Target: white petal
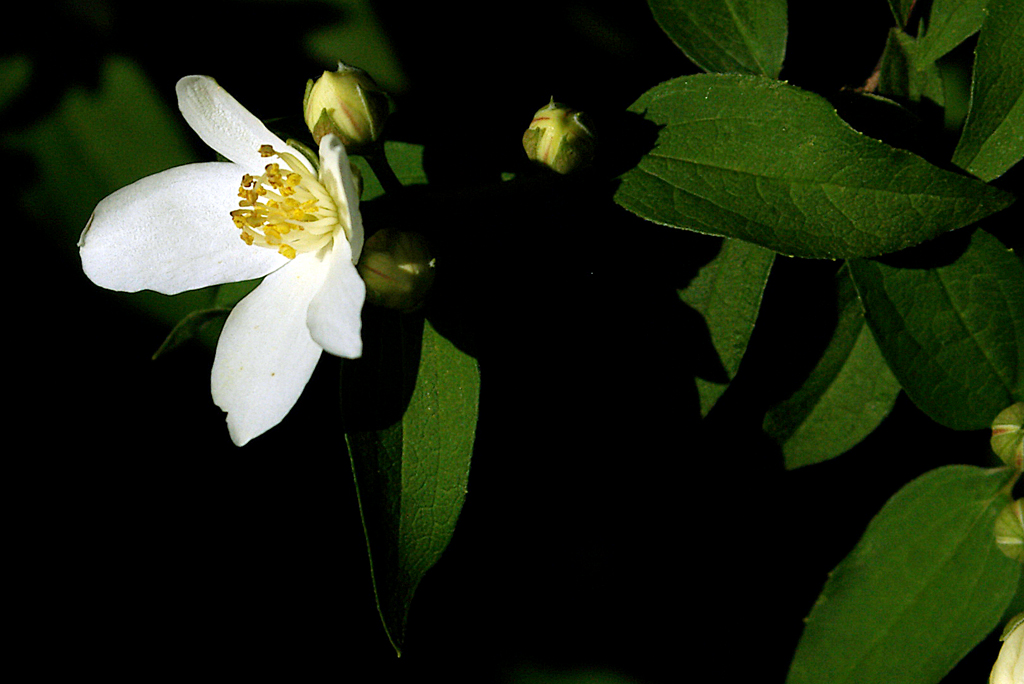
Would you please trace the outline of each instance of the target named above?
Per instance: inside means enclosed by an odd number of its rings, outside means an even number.
[[[237,192],[244,169],[232,163],[212,162],[182,166],[144,178],[113,193],[98,204],[79,242],[84,272],[93,282],[109,289],[132,292],[144,289],[170,294],[212,285],[261,277],[280,267],[288,260],[272,250],[248,246],[240,238],[229,212],[237,207]]]
[[[226,322],[218,343],[211,379],[213,401],[226,412],[229,431],[234,442],[240,446],[279,423],[295,404],[313,371],[322,351],[310,336],[305,320],[310,300],[320,288],[327,271],[324,263],[314,254],[304,254],[269,276],[234,308]]]
[[[186,121],[207,145],[228,159],[245,167],[251,173],[261,173],[269,161],[259,155],[258,150],[263,144],[269,144],[279,152],[289,151],[305,163],[304,157],[274,134],[255,116],[248,111],[213,79],[207,76],[194,75],[181,78],[176,85],[179,109]]]
[[[365,285],[352,262],[350,250],[347,243],[339,237],[335,239],[333,249],[327,259],[328,270],[325,281],[309,305],[307,323],[312,338],[329,353],[346,358],[358,358],[362,352],[361,329],[361,312],[365,297]]]
[[[364,234],[359,207],[359,199],[349,160],[343,143],[336,135],[330,134],[321,139],[319,153],[321,162],[320,177],[321,182],[338,204],[339,213],[345,225],[349,226],[349,238],[352,262],[357,263],[363,246]]]

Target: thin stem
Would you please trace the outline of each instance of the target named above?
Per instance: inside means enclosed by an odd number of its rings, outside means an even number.
[[[385,193],[399,190],[403,186],[388,162],[382,145],[377,145],[365,155],[365,158],[384,189]]]

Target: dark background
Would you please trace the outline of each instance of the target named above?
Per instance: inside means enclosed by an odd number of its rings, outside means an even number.
[[[325,356],[297,405],[281,425],[240,450],[233,446],[209,391],[210,347],[194,342],[155,362],[149,359],[169,331],[166,321],[84,279],[73,242],[89,215],[66,216],[57,193],[49,215],[10,202],[7,355],[15,395],[7,462],[19,645],[41,675],[68,670],[135,682],[166,674],[244,679],[389,681],[424,676],[471,682],[592,681],[676,682],[698,677],[782,682],[806,615],[830,570],[849,550],[882,503],[911,478],[946,462],[991,463],[985,433],[953,433],[930,422],[902,396],[883,426],[854,451],[826,464],[789,473],[753,427],[764,384],[783,381],[801,343],[784,333],[816,309],[805,278],[825,276],[834,265],[787,262],[769,288],[746,375],[705,425],[697,427],[689,350],[700,343],[700,326],[674,294],[708,257],[708,239],[644,223],[607,203],[607,190],[567,188],[512,207],[455,199],[404,213],[450,257],[427,312],[480,359],[481,407],[469,494],[452,546],[423,582],[411,612],[405,656],[396,660],[377,617],[348,460],[340,439],[336,409],[341,361]],[[617,115],[645,90],[673,76],[697,72],[653,23],[644,2],[597,4],[565,0],[538,4],[372,3],[376,20],[391,49],[383,63],[397,91],[388,137],[423,144],[432,187],[459,190],[524,166],[519,138],[534,112],[552,96],[593,114],[603,138],[615,141]],[[311,54],[303,37],[323,25],[343,24],[352,12],[328,2],[181,2],[162,6],[96,1],[37,3],[35,20],[14,28],[2,56],[29,60],[32,78],[0,111],[3,133],[18,135],[59,110],[68,93],[97,90],[106,58],[122,55],[138,66],[174,113],[174,82],[185,73],[211,74],[259,116],[294,126],[304,81],[333,66]],[[784,79],[828,96],[865,80],[879,57],[892,18],[883,0],[821,10],[819,3],[793,2]],[[16,196],[31,192],[40,163],[23,149],[4,146],[3,155]],[[983,680],[999,646],[990,638],[947,681]],[[373,33],[368,46],[337,45],[337,58],[368,54],[364,67],[374,72]],[[187,138],[196,159],[210,158],[195,136]],[[367,205],[366,218],[393,213]]]

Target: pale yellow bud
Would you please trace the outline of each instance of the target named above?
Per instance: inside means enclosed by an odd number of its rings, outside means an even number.
[[[308,82],[304,102],[304,116],[306,124],[318,145],[321,138],[332,133],[339,137],[349,151],[358,150],[380,138],[384,123],[390,111],[390,100],[365,71],[339,62],[339,70],[332,72],[326,70],[318,80]]]
[[[562,174],[566,174],[589,163],[594,157],[596,146],[596,140],[584,114],[557,103],[552,100],[549,105],[537,111],[523,137],[523,145],[527,155],[531,160],[541,163]]]
[[[996,518],[994,532],[997,546],[1009,557],[1024,564],[1024,512],[1021,500],[1017,500],[1004,508]]]
[[[991,445],[994,452],[1008,465],[1018,471],[1024,470],[1024,402],[1018,402],[1003,410],[993,421],[992,428]]]

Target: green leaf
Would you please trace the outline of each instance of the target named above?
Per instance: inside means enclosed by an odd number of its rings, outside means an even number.
[[[936,167],[917,156],[868,137],[847,126],[824,98],[774,80],[740,75],[695,75],[670,80],[645,93],[630,109],[659,127],[656,146],[622,177],[614,201],[647,220],[698,232],[738,238],[784,254],[815,258],[845,258],[893,252],[969,224],[1010,204],[1011,195],[977,181]]]
[[[719,379],[696,378],[702,415],[706,415],[717,401],[735,375],[752,334],[766,283],[774,260],[774,253],[752,244],[733,240],[725,240],[718,255],[701,269],[698,274],[679,295],[682,300],[703,315],[708,327],[712,344],[718,355],[725,376]]]
[[[369,2],[345,0],[332,0],[323,5],[323,9],[309,25],[311,30],[302,37],[309,58],[315,63],[323,65],[332,65],[340,61],[367,71],[384,90],[391,93],[404,91],[409,87],[397,53],[389,36]]]
[[[956,47],[980,29],[985,16],[985,7],[989,0],[933,0],[924,32],[919,38],[919,49],[916,56],[918,69],[933,63]]]
[[[426,174],[423,169],[423,146],[415,144],[392,141],[387,141],[384,145],[385,156],[393,171],[402,185],[423,184],[427,182]],[[365,158],[360,156],[353,156],[352,161],[361,174],[363,181],[363,190],[360,201],[366,202],[384,195],[384,187]]]
[[[1005,488],[1011,477],[1008,469],[987,470],[969,466],[947,466],[927,473],[903,487],[872,520],[854,550],[833,570],[807,620],[786,684],[936,684],[969,651],[997,626],[1020,581],[1021,567],[997,550],[992,530],[996,515],[1011,501]]]
[[[838,318],[833,335],[820,359],[802,385],[790,396],[770,409],[764,419],[764,430],[781,446],[786,467],[790,469],[821,462],[841,455],[869,435],[890,412],[900,390],[900,385],[889,369],[864,320],[864,312],[846,268],[842,268],[837,276],[837,302]]]
[[[691,61],[704,71],[723,73],[742,73],[777,78],[781,70],[785,52],[787,33],[787,0],[647,0],[654,18],[666,33]]]
[[[478,409],[479,375],[475,360],[461,352],[426,323],[423,328],[421,354],[408,407],[399,420],[379,430],[346,433],[368,549],[377,605],[390,641],[400,654],[409,609],[419,581],[438,560],[451,539],[465,497]]]
[[[403,185],[426,184],[428,180],[423,166],[424,147],[422,145],[393,141],[387,141],[385,145],[386,156],[396,175]]]
[[[1015,254],[987,232],[978,229],[971,238],[969,246],[954,262],[934,267],[900,266],[879,261],[857,260],[848,265],[864,305],[867,321],[892,371],[915,404],[937,422],[957,430],[985,429],[1003,408],[1024,398],[1024,267]]]
[[[943,105],[945,100],[941,73],[934,61],[920,66],[917,57],[919,46],[915,38],[893,27],[890,31],[880,63],[877,94],[916,102],[926,99],[938,105]]]
[[[990,181],[998,177],[1024,157],[1024,4],[1017,0],[990,0],[987,17],[979,35],[972,79],[970,107],[963,133],[953,157],[953,162],[983,180]]]
[[[916,0],[888,0],[891,11],[899,27],[905,27],[908,21]]]

